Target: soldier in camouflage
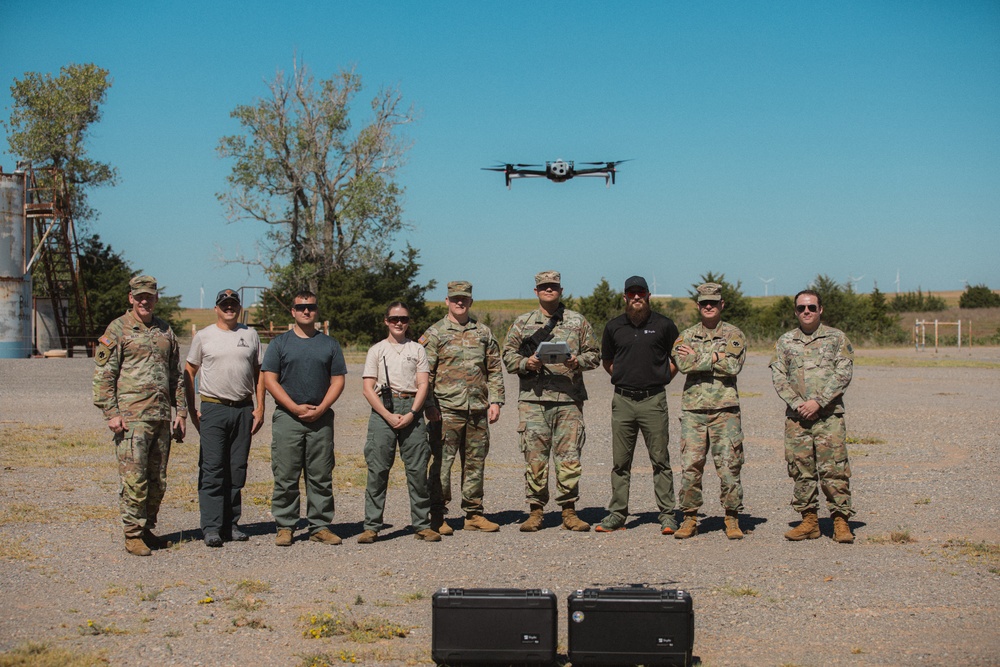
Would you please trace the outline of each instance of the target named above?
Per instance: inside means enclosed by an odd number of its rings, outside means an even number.
[[[698,534],[697,514],[703,502],[702,480],[709,450],[720,479],[720,500],[725,512],[725,532],[728,539],[742,539],[744,535],[739,526],[738,515],[743,509],[743,491],[740,476],[744,458],[737,376],[744,364],[746,343],[744,335],[737,327],[722,321],[724,303],[721,284],[705,283],[697,287],[696,293],[700,322],[682,332],[674,346],[673,353],[679,371],[687,375],[682,398],[681,433],[682,480],[678,503],[685,517],[674,537],[682,540]]]
[[[448,282],[447,316],[428,328],[418,341],[425,347],[430,368],[429,379],[431,395],[425,410],[431,447],[431,458],[428,471],[428,483],[431,499],[431,529],[443,535],[450,535],[454,530],[443,520],[451,494],[451,472],[456,456],[461,460],[462,508],[466,515],[464,526],[466,530],[497,532],[500,526],[484,517],[483,484],[485,460],[489,450],[489,424],[497,422],[504,399],[503,374],[499,346],[490,329],[470,317],[469,310],[473,301],[471,283],[464,281]]]
[[[126,550],[133,555],[148,556],[151,548],[164,546],[153,532],[166,487],[166,476],[171,440],[171,412],[174,407],[173,432],[179,442],[184,438],[187,410],[178,342],[168,324],[152,314],[159,297],[156,280],[150,276],[137,276],[130,281],[129,301],[131,309],[111,323],[99,340],[93,384],[94,404],[101,410],[114,437],[120,477],[120,506]]]
[[[803,522],[784,534],[787,539],[795,541],[821,537],[817,515],[818,503],[818,487],[822,489],[834,521],[834,541],[850,544],[855,540],[848,521],[853,514],[849,481],[851,473],[846,444],[843,395],[852,378],[853,364],[853,349],[844,332],[820,323],[823,310],[820,295],[810,289],[796,294],[794,304],[799,327],[778,338],[770,366],[775,390],[786,404],[785,437],[785,454],[789,475],[794,481],[793,508],[802,514]]]
[[[508,372],[519,375],[519,420],[520,446],[525,458],[525,489],[529,510],[529,517],[520,527],[521,532],[537,532],[542,526],[544,508],[549,499],[548,466],[550,454],[555,462],[557,496],[556,503],[562,507],[562,527],[575,531],[589,531],[591,526],[576,515],[575,504],[579,500],[580,456],[586,439],[582,410],[587,394],[583,379],[583,371],[596,368],[600,361],[599,345],[590,323],[579,313],[565,308],[560,299],[563,292],[560,273],[553,271],[542,271],[535,276],[535,290],[540,308],[518,317],[509,330],[503,352],[504,364]],[[542,341],[566,342],[569,347],[570,357],[557,363],[544,363],[534,351]]]

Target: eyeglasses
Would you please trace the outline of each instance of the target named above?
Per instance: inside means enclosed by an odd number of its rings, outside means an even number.
[[[393,324],[408,324],[410,320],[409,316],[387,316],[386,321]]]
[[[808,310],[810,312],[814,313],[818,312],[819,308],[818,304],[803,304],[801,305],[796,305],[795,309],[797,313],[802,313]]]
[[[649,293],[644,290],[639,289],[637,290],[628,290],[625,292],[625,296],[630,299],[640,297],[644,297]]]
[[[301,312],[314,312],[318,310],[318,305],[316,304],[304,303],[306,304],[294,304],[292,307],[294,311]]]

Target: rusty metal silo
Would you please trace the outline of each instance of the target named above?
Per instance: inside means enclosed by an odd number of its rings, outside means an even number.
[[[14,173],[0,173],[0,358],[27,358],[31,356],[31,306],[32,286],[30,273],[26,273],[31,238],[24,214],[25,173],[18,171]]]

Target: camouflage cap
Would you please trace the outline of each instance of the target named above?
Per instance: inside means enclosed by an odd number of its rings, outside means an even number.
[[[220,305],[225,301],[235,301],[237,305],[241,305],[241,302],[239,294],[233,290],[229,289],[225,289],[218,292],[215,304]]]
[[[472,297],[472,284],[467,281],[450,281],[447,286],[448,290],[447,297],[462,296]]]
[[[720,284],[712,282],[714,283],[705,283],[700,285],[696,288],[697,294],[696,299],[698,302],[709,301],[722,301],[722,288]]]
[[[149,294],[158,295],[158,289],[156,279],[148,275],[142,275],[130,279],[130,292],[133,296],[137,296],[141,294]]]
[[[561,276],[559,272],[555,271],[543,271],[536,274],[535,279],[536,287],[545,284],[553,284],[561,285]]]

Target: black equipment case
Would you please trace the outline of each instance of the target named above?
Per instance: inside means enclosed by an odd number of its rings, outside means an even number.
[[[438,663],[455,664],[468,663],[553,663],[556,657],[557,635],[557,616],[556,595],[544,589],[507,589],[485,588],[481,589],[443,588],[432,595],[432,659]]]
[[[568,597],[568,655],[573,665],[596,664],[660,665],[664,664],[687,665],[691,664],[694,635],[694,620],[692,598],[688,592],[680,590],[661,590],[639,586],[619,588],[577,590]]]

